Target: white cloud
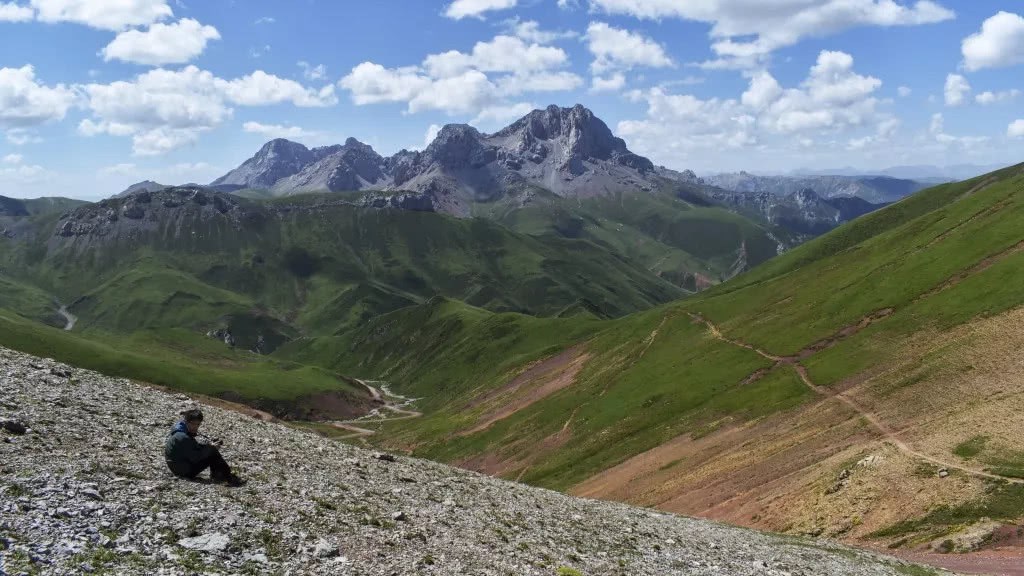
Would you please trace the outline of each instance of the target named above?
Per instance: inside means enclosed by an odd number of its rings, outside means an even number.
[[[147,25],[173,16],[173,12],[165,0],[31,0],[30,5],[37,10],[39,20],[45,22],[72,22],[96,28],[119,31],[128,27]]]
[[[625,74],[620,73],[615,73],[606,78],[604,78],[597,76],[593,77],[590,91],[596,93],[596,92],[611,91],[617,91],[623,88],[626,82]]]
[[[472,120],[472,124],[476,125],[493,126],[504,126],[511,122],[524,116],[536,108],[533,104],[523,102],[506,105],[498,105],[489,107],[484,109]]]
[[[961,136],[956,136],[948,134],[945,130],[944,119],[943,114],[937,113],[932,115],[929,131],[930,134],[936,142],[944,146],[956,145],[966,150],[972,149],[991,140],[987,137]]]
[[[193,19],[183,19],[171,24],[156,23],[150,26],[147,31],[133,30],[122,32],[101,51],[105,61],[117,60],[153,66],[168,64],[182,64],[200,56],[210,40],[220,40],[220,34],[214,27],[202,24]]]
[[[291,103],[297,106],[327,106],[337,102],[332,85],[319,90],[306,88],[295,82],[257,71],[241,78],[226,80],[191,65],[178,71],[158,69],[141,74],[131,81],[120,81],[109,84],[90,84],[83,87],[88,99],[87,106],[93,116],[79,123],[79,131],[87,136],[105,133],[116,136],[132,136],[135,155],[157,155],[196,142],[201,134],[218,126],[232,116],[230,105],[257,106]]]
[[[8,154],[2,158],[2,163],[15,165],[22,164],[24,159],[21,154]]]
[[[0,22],[25,22],[33,19],[35,15],[34,10],[28,7],[9,2],[0,2]]]
[[[986,91],[976,95],[975,99],[978,104],[987,105],[1013,100],[1021,95],[1021,91],[1018,89],[1012,89],[1010,90],[1002,91],[998,92]]]
[[[417,67],[407,67],[392,69],[370,62],[363,62],[352,69],[350,73],[340,80],[338,84],[342,88],[350,91],[353,102],[357,105],[362,105],[386,102],[407,102],[432,83],[431,79],[421,74]]]
[[[961,75],[953,74],[949,74],[945,82],[944,93],[945,102],[947,106],[958,106],[964,103],[966,95],[970,93],[971,87],[966,78]]]
[[[1008,137],[1015,138],[1024,138],[1024,119],[1018,119],[1010,124],[1008,127],[1007,132]]]
[[[541,72],[511,75],[503,77],[499,80],[497,85],[500,92],[506,95],[516,95],[527,92],[548,92],[573,90],[582,85],[583,79],[574,73],[563,71],[556,72]]]
[[[897,90],[899,97],[904,98],[909,97],[912,93],[912,89],[906,86],[900,86]]]
[[[41,143],[43,140],[32,132],[26,129],[20,128],[12,128],[7,131],[5,136],[8,143],[17,146],[23,146],[29,144]]]
[[[99,170],[99,173],[103,175],[116,176],[134,176],[138,174],[138,169],[136,164],[132,163],[120,163],[118,164],[104,167]]]
[[[444,14],[446,17],[458,20],[467,17],[482,18],[483,14],[489,11],[503,10],[512,8],[517,5],[517,0],[454,0],[447,8]]]
[[[63,119],[68,111],[74,104],[77,98],[74,91],[62,84],[49,87],[39,83],[36,78],[33,66],[27,65],[20,68],[0,68],[0,129],[19,129]]]
[[[504,22],[508,32],[528,42],[543,44],[548,44],[560,40],[577,37],[578,33],[571,31],[558,31],[542,30],[538,22],[532,20],[522,21],[517,17]]]
[[[339,87],[350,92],[351,99],[358,106],[386,102],[406,103],[406,113],[413,113],[432,110],[442,111],[450,115],[476,115],[481,118],[494,119],[501,111],[520,105],[510,99],[525,92],[546,92],[574,90],[583,84],[583,79],[571,72],[559,69],[568,65],[568,55],[559,48],[524,42],[521,38],[499,34],[490,41],[476,43],[469,53],[453,51],[428,55],[419,66],[388,68],[374,62],[364,62],[356,66],[337,83]]]
[[[254,21],[254,24],[258,25],[265,24],[272,24],[276,22],[276,19],[273,17],[265,16],[259,18]]]
[[[593,7],[612,14],[625,14],[648,19],[676,18],[711,23],[712,48],[719,59],[710,64],[715,67],[751,67],[775,50],[795,44],[805,37],[820,37],[858,26],[904,26],[934,23],[954,18],[954,13],[931,0],[919,0],[911,6],[903,6],[892,0],[791,0],[769,1],[733,0],[590,0]]]
[[[424,149],[430,145],[436,138],[440,131],[442,126],[435,124],[431,124],[428,128],[424,136],[424,141],[423,145],[421,149]]]
[[[412,97],[408,104],[408,112],[413,113],[433,110],[442,111],[452,114],[469,114],[477,112],[494,104],[498,98],[496,86],[490,82],[486,75],[476,70],[470,70],[458,76],[444,78],[434,81]]]
[[[297,139],[309,137],[313,133],[297,126],[293,126],[269,124],[264,124],[253,121],[243,123],[243,129],[245,132],[259,134],[271,138],[278,138]]]
[[[983,22],[981,31],[964,39],[962,43],[963,65],[969,71],[975,71],[986,68],[1006,67],[1024,63],[1024,18],[1017,14],[1001,11]]]
[[[643,66],[659,68],[673,66],[673,62],[660,44],[640,34],[621,29],[614,28],[603,22],[592,22],[588,27],[586,36],[588,48],[595,58],[590,68],[597,74],[617,70],[629,70],[636,66]]]
[[[461,74],[470,69],[474,69],[486,72],[527,72],[561,67],[568,62],[567,54],[561,48],[544,46],[537,44],[527,44],[517,37],[499,35],[489,42],[479,42],[474,45],[472,52],[468,54],[453,50],[443,53],[430,55],[425,58],[423,65],[428,74],[436,78],[442,78]]]
[[[314,66],[304,61],[300,61],[296,64],[303,70],[303,76],[309,80],[321,80],[327,77],[327,70],[326,65],[322,64]]]
[[[21,161],[0,167],[0,182],[25,185],[26,184],[36,184],[51,179],[54,175],[41,166],[25,164]]]
[[[631,100],[648,103],[646,119],[619,122],[618,131],[638,152],[662,160],[672,159],[676,165],[683,165],[695,154],[713,155],[725,150],[765,146],[772,141],[776,149],[813,144],[814,136],[825,136],[833,140],[842,135],[850,134],[842,148],[863,148],[871,144],[886,141],[894,135],[900,123],[895,117],[878,109],[881,102],[875,95],[881,85],[881,80],[858,74],[853,69],[853,58],[846,53],[823,51],[805,79],[798,88],[784,88],[767,70],[751,75],[747,89],[737,98],[715,98],[704,100],[689,94],[672,94],[664,87],[626,93]]]

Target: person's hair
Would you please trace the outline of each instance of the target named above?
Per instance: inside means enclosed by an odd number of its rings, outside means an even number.
[[[189,422],[202,422],[204,418],[202,411],[198,409],[191,409],[180,412],[182,416],[184,421]]]

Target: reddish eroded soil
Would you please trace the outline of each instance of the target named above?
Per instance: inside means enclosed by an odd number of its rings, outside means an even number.
[[[1024,576],[1024,548],[1003,548],[964,554],[944,554],[894,551],[885,548],[876,551],[916,563],[929,565],[941,568],[961,574],[967,574],[989,576]]]
[[[492,425],[573,384],[577,376],[591,356],[583,351],[581,346],[576,346],[560,354],[537,363],[519,375],[506,385],[474,402],[473,407],[489,405],[494,406],[482,415],[476,426],[459,434],[461,436],[473,434],[486,429]]]

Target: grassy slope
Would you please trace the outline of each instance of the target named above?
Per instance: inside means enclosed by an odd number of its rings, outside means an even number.
[[[126,377],[192,392],[214,395],[233,393],[247,400],[290,400],[300,396],[322,392],[335,392],[357,399],[365,397],[365,390],[324,369],[259,357],[245,352],[235,352],[218,343],[184,331],[140,332],[127,337],[93,332],[88,338],[30,321],[8,311],[0,310],[0,345],[44,357],[56,358],[68,363],[112,375]]]
[[[332,349],[344,351],[331,361],[369,376],[379,375],[425,399],[428,417],[387,426],[387,434],[394,445],[414,447],[418,455],[478,465],[545,486],[563,489],[683,433],[711,433],[723,421],[740,421],[791,408],[812,397],[792,374],[774,372],[751,387],[740,384],[749,374],[771,363],[752,352],[714,340],[686,314],[697,311],[718,322],[730,337],[746,340],[776,354],[792,354],[880,309],[894,308],[894,315],[804,361],[816,382],[825,385],[847,379],[902,352],[900,343],[914,333],[943,332],[967,322],[1020,306],[1024,252],[1014,252],[1024,214],[1024,180],[1018,167],[987,177],[928,190],[807,244],[747,274],[697,297],[611,322],[584,324],[577,320],[549,320],[540,328],[523,320],[504,320],[510,329],[494,347],[486,345],[486,327],[499,321],[485,313],[464,319],[455,327],[419,309],[399,312],[387,321],[343,336]],[[464,435],[484,414],[472,401],[503,385],[529,362],[582,342],[593,355],[573,384],[481,431]],[[442,384],[448,392],[432,399],[428,393]],[[564,426],[572,432],[568,441],[558,435]],[[307,359],[319,360],[310,344]],[[504,342],[515,342],[512,355]],[[530,456],[542,452],[541,462]]]

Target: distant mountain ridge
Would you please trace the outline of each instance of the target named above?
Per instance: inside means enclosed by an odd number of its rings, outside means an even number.
[[[761,176],[742,171],[737,173],[716,174],[703,178],[706,183],[736,192],[767,193],[778,196],[788,196],[807,189],[813,190],[820,198],[857,197],[872,203],[879,204],[894,202],[929,186],[927,183],[884,176],[813,175],[801,176]]]
[[[377,154],[370,146],[350,137],[344,144],[310,149],[282,138],[266,143],[257,154],[210,185],[228,191],[248,188],[271,191],[276,197],[312,191],[401,190],[430,195],[439,211],[461,216],[470,216],[474,202],[487,202],[509,197],[529,197],[531,188],[540,187],[562,197],[587,197],[635,189],[653,190],[664,176],[656,173],[652,161],[630,151],[623,140],[614,136],[607,125],[581,104],[568,109],[554,106],[532,112],[495,134],[485,134],[468,125],[453,124],[443,127],[430,145],[420,153],[404,150],[388,158]]]

